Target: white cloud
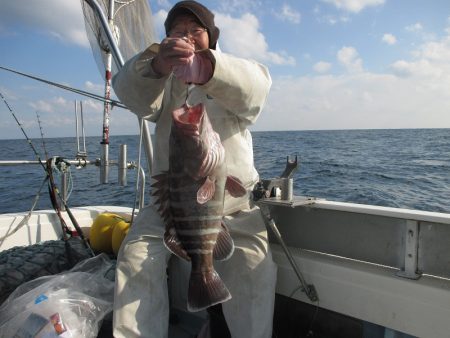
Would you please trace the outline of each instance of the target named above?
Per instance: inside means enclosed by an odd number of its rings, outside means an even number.
[[[84,22],[80,2],[76,1],[42,0],[32,6],[28,0],[16,0],[14,1],[6,1],[2,3],[2,9],[0,12],[0,21],[6,24],[13,23],[21,26],[28,27],[39,32],[52,36],[65,43],[70,43],[79,45],[84,47],[88,47],[89,43],[86,36]]]
[[[247,12],[254,13],[258,11],[258,9],[261,5],[262,4],[258,1],[252,1],[232,0],[220,0],[219,5],[218,12],[223,13],[233,13],[235,14]]]
[[[327,62],[321,61],[320,61],[315,64],[314,64],[313,68],[316,72],[320,73],[324,73],[328,72],[331,68],[331,64]]]
[[[53,105],[43,100],[39,100],[31,103],[30,102],[30,106],[35,110],[41,112],[54,112]]]
[[[385,0],[322,0],[322,2],[328,3],[334,5],[336,8],[345,10],[354,13],[358,13],[366,7],[383,5],[385,2]]]
[[[413,81],[387,74],[375,74],[360,72],[338,76],[326,75],[307,77],[274,78],[273,86],[269,96],[267,105],[257,124],[258,130],[278,130],[289,129],[304,130],[327,129],[380,128],[405,128],[450,127],[450,117],[448,113],[450,109],[450,82],[436,84],[430,80],[424,83],[418,79]]]
[[[394,74],[401,77],[422,76],[420,77],[427,76],[431,76],[433,77],[441,75],[441,70],[432,65],[428,60],[423,59],[418,61],[412,62],[411,61],[399,60],[393,63],[390,67]]]
[[[250,58],[263,62],[275,64],[287,64],[291,65],[295,64],[295,59],[283,52],[276,52],[270,51],[264,35],[259,30],[259,21],[253,14],[247,13],[243,14],[240,18],[234,18],[228,15],[216,13],[216,20],[217,26],[221,27],[221,33],[219,41],[220,46],[223,51],[231,53],[241,57]]]
[[[295,10],[290,6],[286,4],[285,3],[282,7],[280,12],[276,12],[276,16],[280,19],[284,21],[287,21],[295,24],[299,24],[301,20],[301,13]]]
[[[439,41],[433,41],[425,43],[420,49],[418,53],[419,57],[440,63],[448,63],[450,59],[450,33],[446,38]]]
[[[47,100],[40,100],[28,103],[35,110],[40,113],[42,112],[47,113],[51,113],[56,112],[59,110],[65,110],[73,108],[73,103],[68,102],[64,97],[58,96],[59,97],[54,97]]]
[[[424,81],[427,80],[437,82],[450,81],[450,31],[447,36],[445,36],[439,40],[425,42],[425,43],[421,45],[411,54],[415,56],[415,59],[410,61],[403,60],[399,60],[393,63],[391,66],[392,71],[397,75],[403,77],[408,77],[419,78]]]
[[[90,81],[86,81],[85,83],[85,87],[87,91],[92,92],[99,95],[103,95],[104,93],[105,84],[95,84]]]
[[[342,14],[342,13],[338,16],[331,14],[322,14],[321,8],[319,6],[315,6],[313,10],[314,16],[315,14],[316,20],[320,23],[325,23],[333,26],[334,25],[338,23],[346,23],[350,22],[350,18],[346,13]]]
[[[362,64],[362,60],[363,59],[359,58],[359,55],[357,51],[354,47],[348,47],[344,46],[338,51],[337,56],[338,61],[350,72],[361,72],[363,69]]]
[[[384,42],[388,44],[388,45],[392,45],[396,44],[397,40],[395,36],[389,33],[387,33],[383,35],[382,40]]]
[[[413,60],[398,60],[391,65],[392,73],[374,74],[363,70],[357,51],[352,47],[343,47],[338,54],[338,60],[350,69],[356,68],[360,71],[345,73],[341,75],[324,75],[297,77],[274,78],[272,90],[269,96],[267,107],[261,116],[257,126],[259,130],[310,129],[394,128],[450,128],[450,33],[441,39],[424,43],[415,50]]]
[[[103,113],[104,106],[103,102],[96,100],[90,99],[86,99],[88,100],[83,100],[83,109],[85,109],[86,108],[88,112],[95,113],[99,116],[98,112],[99,113]],[[94,120],[98,120],[97,116]]]
[[[405,27],[406,30],[412,32],[422,31],[423,29],[423,27],[421,23],[419,22],[416,23]]]

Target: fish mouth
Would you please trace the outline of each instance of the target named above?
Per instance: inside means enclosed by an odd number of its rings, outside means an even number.
[[[186,135],[190,135],[192,136],[200,134],[200,128],[202,120],[204,113],[204,105],[201,103],[193,106],[184,105],[180,108],[173,111],[173,120],[175,123],[176,127]]]

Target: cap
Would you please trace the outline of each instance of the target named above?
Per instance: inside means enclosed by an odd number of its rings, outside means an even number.
[[[209,48],[214,49],[215,50],[220,31],[219,28],[215,26],[214,18],[214,14],[207,8],[201,4],[192,0],[187,1],[181,1],[175,4],[169,12],[166,19],[164,24],[167,36],[176,17],[182,14],[188,13],[194,15],[199,21],[207,30],[209,38]]]

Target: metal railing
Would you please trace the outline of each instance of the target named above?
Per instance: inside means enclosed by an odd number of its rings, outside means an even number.
[[[397,276],[412,279],[418,279],[424,274],[450,279],[450,214],[434,212],[330,201],[296,196],[289,202],[275,199],[271,199],[264,202],[270,205],[271,213],[285,241],[287,246],[347,258],[364,262],[386,266],[396,269]],[[272,242],[276,242],[276,238],[272,238]]]

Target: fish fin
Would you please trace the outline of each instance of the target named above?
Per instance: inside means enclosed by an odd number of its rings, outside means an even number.
[[[216,178],[212,179],[208,176],[207,176],[204,183],[203,184],[199,189],[197,193],[197,201],[199,204],[203,204],[207,202],[214,196],[215,190],[215,179]]]
[[[222,228],[218,235],[215,246],[213,252],[213,258],[220,261],[229,259],[232,255],[234,251],[234,243],[232,238],[227,227],[222,220],[221,226]]]
[[[226,182],[225,187],[228,191],[232,197],[241,197],[245,195],[247,191],[246,190],[241,180],[235,176],[229,175],[227,178]]]
[[[197,312],[217,304],[222,303],[231,299],[231,294],[216,271],[213,270],[208,272],[194,272],[190,275],[188,294],[188,303],[187,307],[190,312]]]
[[[177,256],[189,262],[191,260],[187,253],[182,246],[182,245],[177,235],[173,226],[169,226],[166,230],[166,231],[164,235],[164,243],[168,250],[175,254]]]

